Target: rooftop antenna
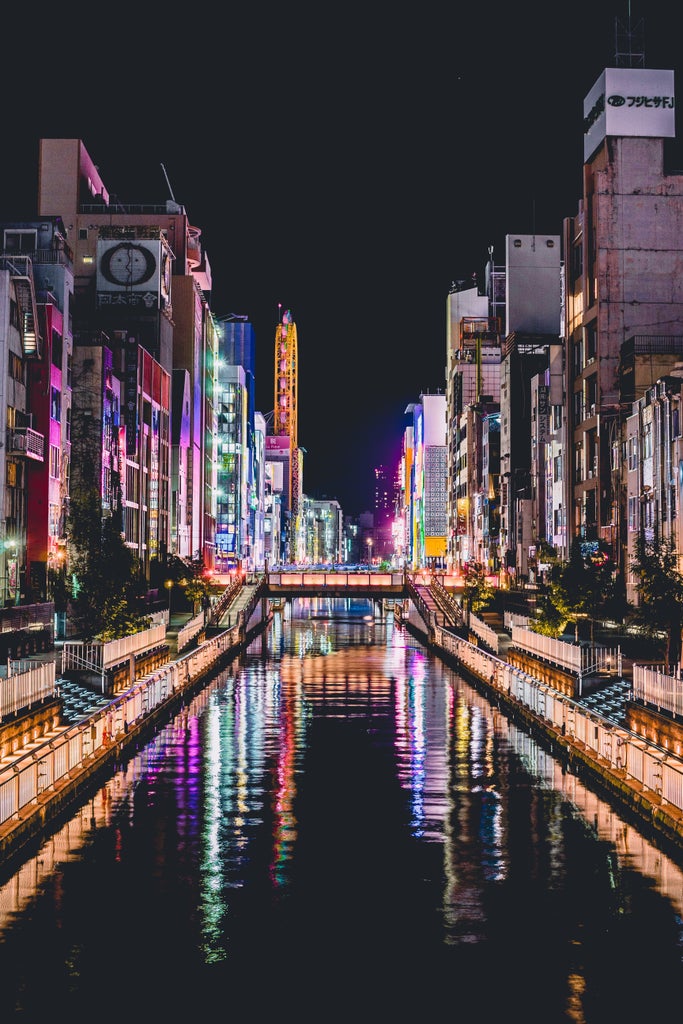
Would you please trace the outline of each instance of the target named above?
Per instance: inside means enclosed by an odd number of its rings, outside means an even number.
[[[173,202],[177,202],[173,193],[167,172],[163,163],[163,161],[160,165],[166,181],[171,198]]]
[[[615,17],[615,66],[620,67],[645,67],[644,38],[644,22],[642,18],[633,26],[631,20],[631,2],[628,0],[628,16],[626,26],[619,19]]]

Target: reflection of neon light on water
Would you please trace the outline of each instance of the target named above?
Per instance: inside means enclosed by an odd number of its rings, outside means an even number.
[[[294,700],[286,700],[281,710],[280,721],[281,725],[277,771],[278,785],[274,795],[273,857],[270,867],[270,876],[275,886],[280,887],[287,881],[284,866],[292,859],[294,846],[297,836],[297,823],[293,808],[296,793],[295,776],[295,769],[297,746],[297,709],[301,708],[301,698]]]

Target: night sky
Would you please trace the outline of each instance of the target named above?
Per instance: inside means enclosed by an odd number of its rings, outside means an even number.
[[[299,444],[306,449],[303,486],[309,496],[337,498],[348,515],[372,507],[373,466],[398,462],[407,404],[445,388],[447,294],[453,280],[482,280],[489,246],[502,264],[507,233],[561,233],[562,218],[576,214],[581,190],[583,99],[604,67],[615,66],[615,20],[642,30],[633,47],[650,67],[673,68],[682,91],[680,37],[671,0],[577,0],[571,4],[494,2],[485,4],[234,6],[192,9],[180,18],[162,5],[120,4],[107,9],[77,4],[57,10],[54,25],[28,4],[7,9],[2,50],[5,137],[0,172],[0,218],[35,217],[39,138],[82,138],[108,188],[124,202],[160,202],[173,196],[200,230],[214,276],[210,304],[215,315],[246,314],[255,326],[257,351],[256,405],[266,414],[273,409],[273,341],[280,308],[293,312],[299,342]]]

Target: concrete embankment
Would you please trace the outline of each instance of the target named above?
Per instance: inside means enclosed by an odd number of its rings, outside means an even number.
[[[46,835],[67,820],[77,803],[87,799],[113,770],[149,740],[160,727],[170,720],[206,682],[207,678],[224,664],[228,664],[266,623],[262,623],[245,634],[240,642],[210,659],[206,658],[201,670],[193,673],[191,681],[169,693],[162,701],[118,731],[70,770],[0,825],[0,871],[8,871],[17,860],[30,854],[32,848],[37,849]],[[100,710],[96,716],[87,717],[77,725],[69,727],[73,731],[89,729],[91,717],[100,717],[104,713]],[[55,732],[55,736],[69,731],[63,727]],[[49,734],[40,742],[50,744]],[[136,687],[144,686],[145,680],[136,682]]]
[[[552,755],[563,762],[567,769],[588,783],[606,799],[612,803],[650,838],[658,841],[677,862],[683,862],[683,812],[673,805],[663,801],[660,795],[604,760],[575,737],[565,734],[553,724],[541,718],[515,698],[498,689],[485,679],[468,669],[435,646],[434,651],[474,685],[493,703],[549,750]]]

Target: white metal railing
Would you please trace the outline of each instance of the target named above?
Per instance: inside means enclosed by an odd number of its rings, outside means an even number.
[[[36,801],[41,794],[74,771],[89,763],[113,743],[117,743],[128,730],[129,726],[144,717],[174,694],[183,690],[205,674],[218,659],[241,642],[239,630],[235,628],[218,634],[188,654],[159,668],[135,683],[131,688],[115,698],[100,712],[84,721],[43,739],[26,751],[21,750],[0,765],[0,825],[17,816],[22,808]],[[54,662],[39,665],[41,669],[51,669],[54,677]]]
[[[581,676],[604,671],[620,675],[622,668],[621,648],[607,648],[567,643],[535,632],[520,626],[512,625],[512,641],[513,645]]]
[[[504,625],[506,629],[512,630],[513,627],[517,626],[523,628],[528,628],[530,616],[508,611],[504,611]]]
[[[55,662],[51,661],[43,663],[22,661],[18,662],[9,662],[8,663],[8,675],[0,680],[0,720],[21,710],[29,708],[45,699],[55,695]]]
[[[184,647],[188,645],[195,637],[197,637],[205,625],[205,616],[203,611],[189,621],[178,631],[177,644],[178,651],[182,651]]]
[[[667,674],[662,669],[639,665],[633,665],[633,699],[638,699],[676,715],[683,715],[683,681],[681,677],[680,668],[672,674]]]
[[[499,653],[499,638],[497,632],[482,620],[472,613],[470,613],[469,620],[469,629],[491,649],[495,654]]]
[[[66,672],[70,669],[90,669],[94,671],[101,672],[124,661],[126,657],[134,655],[164,642],[166,634],[166,626],[162,623],[126,637],[107,642],[95,641],[68,641],[64,643],[62,653],[62,671]]]
[[[493,688],[523,704],[537,718],[551,723],[562,734],[588,751],[610,770],[638,783],[647,791],[654,793],[665,809],[667,805],[683,811],[683,742],[674,740],[674,749],[668,752],[648,742],[630,730],[605,720],[539,679],[442,628],[436,626],[434,634],[435,647],[455,658],[466,669],[485,681]],[[642,669],[643,675],[654,670]],[[637,674],[634,666],[634,683]]]
[[[268,572],[267,577],[267,583],[269,587],[295,588],[308,587],[312,589],[319,589],[347,587],[351,590],[355,587],[369,587],[375,589],[404,586],[404,575],[401,571],[397,573],[359,572],[318,572]]]

